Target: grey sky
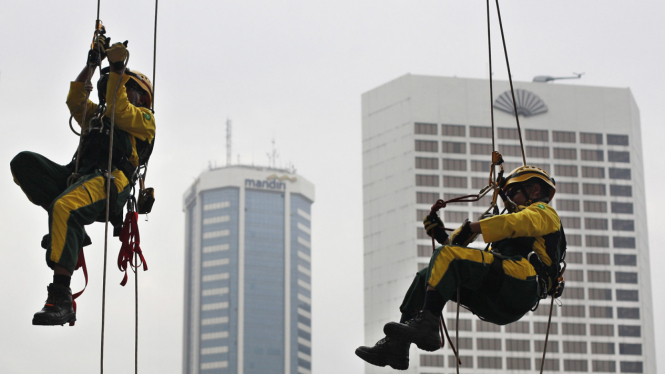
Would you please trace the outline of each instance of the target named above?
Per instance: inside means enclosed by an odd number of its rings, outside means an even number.
[[[182,193],[210,162],[225,163],[224,126],[227,115],[234,121],[234,161],[265,166],[271,139],[275,138],[283,167],[292,162],[301,174],[316,185],[316,202],[313,208],[313,370],[316,374],[361,373],[363,366],[352,352],[363,339],[360,94],[406,73],[481,78],[488,78],[484,1],[301,1],[160,1],[155,107],[158,133],[147,184],[156,188],[157,201],[149,222],[140,221],[142,244],[150,270],[140,273],[140,373],[177,373],[181,371],[183,232]],[[96,13],[95,1],[50,2],[3,0],[0,17],[0,159],[5,168],[0,181],[4,271],[0,315],[0,365],[2,373],[92,373],[99,369],[103,232],[101,223],[89,230],[94,242],[86,251],[92,282],[80,300],[77,327],[38,328],[30,325],[32,314],[42,306],[52,274],[45,266],[39,241],[47,229],[46,212],[31,204],[12,181],[8,163],[21,150],[37,151],[57,162],[66,163],[76,149],[77,139],[68,128],[65,101],[69,83],[83,67]],[[665,110],[662,104],[665,75],[662,70],[664,29],[661,18],[665,4],[657,1],[550,1],[514,0],[501,5],[514,80],[528,80],[537,75],[569,75],[572,71],[586,73],[581,80],[556,83],[630,87],[641,110],[648,204],[657,348],[665,346],[665,295],[659,291],[665,275],[658,266],[665,258],[659,246],[663,239],[661,212],[665,199],[659,189],[665,179],[659,172]],[[118,285],[122,277],[115,266],[119,245],[116,239],[109,241],[105,367],[108,374],[133,371],[133,279],[125,289]],[[102,1],[101,18],[114,42],[129,39],[130,65],[152,77],[152,35],[154,2]],[[495,79],[507,79],[497,26],[493,30]],[[82,274],[75,274],[73,290],[83,287]]]

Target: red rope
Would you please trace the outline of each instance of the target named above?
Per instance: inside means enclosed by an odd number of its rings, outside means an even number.
[[[127,271],[130,266],[134,272],[140,267],[143,266],[144,271],[148,271],[148,267],[140,247],[140,237],[138,227],[138,213],[133,211],[128,211],[120,235],[120,240],[122,243],[118,258],[118,268],[125,273],[123,279],[120,284],[124,287],[127,282]],[[134,264],[134,253],[140,258],[140,262]]]

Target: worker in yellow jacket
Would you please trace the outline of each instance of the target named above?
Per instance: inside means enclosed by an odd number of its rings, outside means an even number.
[[[46,250],[46,263],[54,272],[53,283],[49,284],[47,300],[43,309],[35,314],[32,321],[33,325],[61,325],[67,323],[73,324],[76,319],[70,286],[71,276],[76,267],[81,248],[91,243],[83,227],[96,221],[104,221],[106,216],[106,170],[108,166],[108,151],[111,116],[115,123],[110,204],[110,217],[122,220],[122,210],[135,180],[137,167],[150,155],[155,134],[155,120],[150,109],[152,98],[152,85],[145,75],[125,68],[128,52],[125,44],[117,43],[109,47],[110,40],[101,35],[97,43],[98,58],[89,58],[88,63],[70,87],[67,103],[70,112],[81,128],[81,148],[68,165],[60,165],[36,153],[25,151],[14,157],[10,164],[14,180],[22,189],[31,202],[44,208],[48,213],[49,234],[45,236],[42,245]],[[88,100],[84,119],[84,108],[87,96],[86,91],[93,89],[83,84],[93,76],[96,68],[107,55],[111,73],[103,74],[98,83],[100,104],[107,100],[107,107],[99,106]]]
[[[372,347],[358,347],[356,354],[369,363],[379,366],[389,365],[395,369],[404,370],[408,368],[410,343],[415,343],[421,350],[436,351],[443,345],[439,333],[439,319],[446,302],[460,300],[460,304],[484,320],[496,324],[503,325],[517,321],[537,304],[539,300],[557,289],[560,269],[559,265],[565,255],[566,244],[564,231],[557,213],[549,204],[555,193],[554,180],[543,170],[533,166],[524,166],[516,169],[505,179],[502,189],[506,196],[517,205],[516,211],[509,214],[499,215],[473,222],[467,221],[448,237],[444,229],[443,223],[436,214],[426,217],[424,222],[427,233],[443,245],[433,253],[428,267],[418,272],[400,307],[402,314],[401,323],[390,322],[384,326],[385,337]],[[491,244],[491,251],[486,251],[465,247],[481,233],[484,241]]]

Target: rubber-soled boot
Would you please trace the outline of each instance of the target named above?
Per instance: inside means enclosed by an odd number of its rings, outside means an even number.
[[[41,311],[35,313],[32,322],[33,325],[63,325],[67,323],[73,324],[76,320],[76,316],[73,307],[73,303],[71,291],[67,286],[52,283],[47,287],[48,295],[45,305]]]
[[[410,343],[404,340],[385,337],[380,340],[372,347],[362,346],[357,348],[355,352],[356,355],[365,361],[373,365],[383,367],[388,365],[397,370],[404,370],[408,369],[409,363],[409,349]]]
[[[438,350],[441,346],[441,341],[439,331],[439,318],[426,310],[421,310],[414,318],[404,323],[400,323],[390,322],[384,326],[384,332],[388,337],[405,340],[416,344],[420,349],[432,352]]]

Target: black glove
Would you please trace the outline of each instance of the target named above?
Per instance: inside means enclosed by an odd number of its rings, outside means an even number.
[[[88,57],[88,65],[95,66],[100,65],[102,61],[106,58],[106,51],[109,47],[111,38],[109,36],[108,38],[103,35],[99,35],[96,41],[93,46],[89,52]]]
[[[425,217],[423,221],[424,227],[428,236],[433,237],[438,243],[443,244],[448,239],[448,235],[445,230],[444,224],[436,213],[434,213]]]
[[[466,247],[477,238],[478,234],[472,232],[470,226],[470,222],[467,218],[464,223],[457,229],[451,234],[451,243],[454,245]]]

